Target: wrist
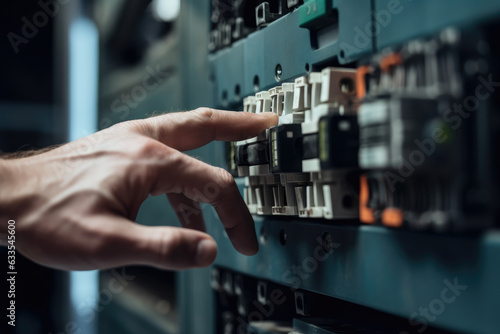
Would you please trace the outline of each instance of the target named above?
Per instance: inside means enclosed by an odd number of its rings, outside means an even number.
[[[22,207],[22,202],[21,197],[23,197],[20,191],[21,187],[20,181],[27,179],[20,174],[22,169],[20,166],[21,159],[17,160],[16,159],[10,160],[0,159],[0,233],[6,233],[7,223],[10,220],[16,220],[21,212],[18,209]]]
[[[8,160],[0,159],[0,217],[2,220],[6,218],[7,211],[9,211],[7,207],[7,203],[9,200],[9,195],[12,191],[14,174],[14,169],[12,166],[12,160]]]
[[[13,178],[11,164],[9,160],[0,159],[0,245],[3,246],[7,245],[7,232],[8,223],[11,218],[9,218],[10,215],[8,207],[9,198],[9,194],[11,190],[11,181]]]

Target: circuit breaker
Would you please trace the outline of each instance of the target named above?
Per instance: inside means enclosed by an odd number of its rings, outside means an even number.
[[[492,285],[492,277],[500,278],[495,260],[500,255],[499,224],[498,134],[500,102],[499,46],[496,37],[500,30],[500,4],[489,1],[344,1],[212,1],[209,65],[212,73],[214,106],[247,113],[273,112],[279,116],[279,123],[255,137],[227,144],[227,168],[237,181],[250,212],[254,215],[261,251],[251,259],[232,253],[223,234],[214,232],[224,254],[217,258],[211,278],[217,310],[217,331],[223,333],[411,333],[432,332],[497,333],[500,323],[491,310],[500,301],[500,290]],[[456,303],[445,303],[439,293],[454,286],[467,287],[467,292],[456,291]]]

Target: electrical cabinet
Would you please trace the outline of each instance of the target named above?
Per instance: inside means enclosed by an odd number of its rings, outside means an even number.
[[[216,142],[189,153],[213,165],[224,167],[234,176],[255,222],[260,251],[251,258],[238,253],[232,246],[213,208],[202,205],[207,231],[218,241],[218,255],[212,268],[182,272],[172,276],[146,273],[157,279],[150,286],[161,290],[160,281],[168,282],[164,294],[174,298],[176,326],[164,326],[148,332],[213,333],[235,334],[248,333],[493,333],[500,333],[500,298],[499,161],[500,68],[499,63],[500,3],[495,1],[371,0],[211,0],[182,1],[180,16],[171,28],[171,33],[152,50],[128,77],[139,77],[145,67],[169,69],[170,75],[157,90],[150,92],[142,107],[158,109],[169,100],[168,110],[188,110],[203,106],[249,113],[273,112],[279,115],[279,124],[250,139],[228,143]],[[142,223],[175,222],[175,213],[158,199],[149,199],[137,218]],[[105,110],[125,88],[105,93],[101,110]],[[123,81],[116,75],[105,75],[104,86],[119,87],[106,80]],[[121,115],[113,110],[102,118]],[[139,117],[135,108],[127,118]]]

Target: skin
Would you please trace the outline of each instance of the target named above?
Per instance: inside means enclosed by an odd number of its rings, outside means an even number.
[[[253,255],[259,250],[253,220],[231,175],[223,169],[206,164],[181,152],[202,146],[214,140],[233,141],[253,137],[265,129],[277,124],[278,116],[271,113],[256,114],[199,108],[193,111],[167,114],[147,119],[125,122],[44,153],[22,159],[0,160],[0,229],[3,244],[7,244],[7,220],[15,220],[15,245],[17,250],[32,260],[46,266],[68,270],[81,270],[100,269],[133,264],[143,264],[165,269],[184,269],[208,266],[214,261],[217,251],[216,243],[204,230],[205,225],[197,201],[213,205],[235,249],[246,255]],[[165,194],[175,210],[182,225],[188,228],[143,226],[134,222],[141,204],[148,196]]]

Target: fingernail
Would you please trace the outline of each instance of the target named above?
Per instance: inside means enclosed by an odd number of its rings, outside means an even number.
[[[272,116],[270,115],[274,116],[278,116],[276,113],[272,112],[264,112],[260,113],[260,115],[265,116]]]
[[[260,115],[264,116],[269,119],[270,123],[271,121],[271,126],[277,124],[279,120],[279,116],[276,114],[272,112],[264,112],[260,114]],[[274,117],[271,117],[272,116]]]
[[[217,249],[217,247],[214,241],[208,239],[204,239],[198,243],[197,250],[196,259],[196,263],[201,266],[206,266],[211,264],[214,260],[216,255]]]
[[[250,248],[247,251],[246,255],[248,256],[252,256],[258,253],[259,249],[259,245],[257,241],[256,237],[252,239],[255,239],[251,244]]]

